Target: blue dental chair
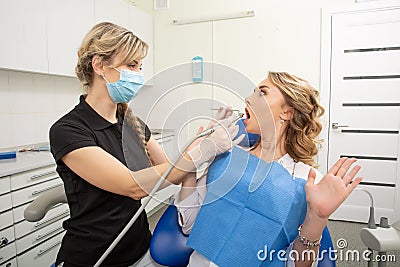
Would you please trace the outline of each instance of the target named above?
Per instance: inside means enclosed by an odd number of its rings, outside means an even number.
[[[186,243],[188,236],[184,235],[178,222],[178,215],[177,208],[172,204],[170,204],[161,217],[155,228],[150,246],[150,253],[154,260],[160,264],[171,267],[183,267],[188,265],[190,255],[193,251],[193,249],[187,246]],[[322,234],[321,244],[319,250],[319,255],[322,255],[322,259],[318,261],[318,267],[335,267],[336,265],[334,260],[335,256],[333,251],[334,249],[328,228],[326,226]],[[245,126],[242,120],[237,123],[239,126],[239,131],[238,136],[245,132],[246,135],[245,139],[239,145],[251,147],[253,145],[259,140],[259,135],[248,133],[245,130]]]
[[[178,222],[177,208],[171,204],[165,211],[156,226],[150,246],[150,253],[154,260],[160,264],[171,267],[183,267],[187,266],[190,256],[193,251],[193,249],[185,245],[188,236],[184,235]],[[322,235],[321,243],[319,251],[321,256],[321,251],[324,251],[322,259],[318,261],[318,267],[335,267],[336,265],[335,261],[333,260],[335,256],[333,252],[334,247],[327,227],[324,228]]]

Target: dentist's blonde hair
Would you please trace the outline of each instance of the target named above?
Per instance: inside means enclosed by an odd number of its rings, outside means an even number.
[[[284,97],[286,104],[293,108],[293,113],[292,117],[285,126],[285,134],[284,146],[287,152],[292,158],[317,168],[314,158],[317,154],[322,142],[318,137],[322,129],[322,125],[318,119],[325,113],[324,109],[319,103],[318,99],[319,95],[318,91],[311,86],[307,81],[294,75],[284,72],[269,72],[268,77],[271,82],[281,91]]]
[[[75,70],[77,76],[86,92],[90,90],[95,73],[92,66],[92,60],[94,56],[98,56],[105,65],[110,65],[117,55],[124,55],[120,61],[113,64],[116,66],[127,64],[131,64],[136,61],[139,61],[146,57],[149,48],[147,44],[130,31],[118,25],[108,22],[103,22],[94,26],[87,34],[84,38],[80,47],[77,53],[78,57],[78,61]],[[124,118],[129,126],[136,131],[141,141],[151,163],[154,163],[148,150],[144,132],[142,125],[126,103],[118,103],[117,108],[120,115]]]

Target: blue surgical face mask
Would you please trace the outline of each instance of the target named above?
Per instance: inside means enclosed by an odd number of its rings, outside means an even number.
[[[112,100],[116,103],[127,103],[133,99],[138,93],[142,87],[144,83],[144,77],[142,73],[124,69],[119,70],[115,68],[114,69],[120,72],[120,79],[116,82],[111,83],[107,81],[107,80],[103,75],[103,77],[106,82],[107,89],[110,96]]]

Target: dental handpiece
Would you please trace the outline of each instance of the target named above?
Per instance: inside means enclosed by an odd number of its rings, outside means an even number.
[[[197,136],[198,138],[207,136],[214,132],[215,132],[216,128],[221,126],[219,125],[221,124],[218,124],[202,132]],[[244,113],[240,112],[238,112],[238,115],[233,119],[232,123],[235,123],[244,116]]]

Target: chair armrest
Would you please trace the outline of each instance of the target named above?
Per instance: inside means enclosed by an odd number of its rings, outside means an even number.
[[[55,205],[59,203],[67,203],[67,200],[63,186],[59,186],[59,187],[52,189],[35,199],[24,211],[24,217],[27,221],[34,222],[41,220],[51,208]]]

